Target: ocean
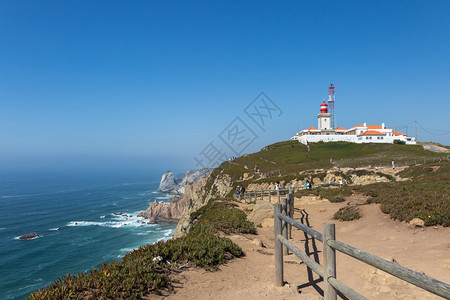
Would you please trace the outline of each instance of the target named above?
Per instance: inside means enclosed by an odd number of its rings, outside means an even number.
[[[57,278],[69,273],[74,274],[100,267],[102,262],[110,262],[121,259],[126,253],[143,245],[171,238],[175,228],[174,224],[147,224],[147,220],[137,217],[138,212],[144,210],[156,199],[161,202],[169,200],[169,196],[155,192],[159,184],[160,174],[110,172],[98,173],[66,173],[62,172],[46,173],[33,172],[29,173],[0,174],[0,299],[21,299],[27,297],[30,293],[51,283]],[[35,231],[40,237],[30,240],[19,240],[20,235]]]

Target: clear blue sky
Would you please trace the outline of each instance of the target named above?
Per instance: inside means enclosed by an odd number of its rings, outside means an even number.
[[[450,1],[127,1],[14,1],[0,0],[0,167],[4,169],[16,168],[124,165],[179,170],[195,167],[194,158],[237,116],[247,123],[258,137],[245,151],[251,153],[270,143],[288,139],[301,129],[316,125],[320,102],[327,97],[327,87],[330,82],[336,83],[336,112],[338,126],[350,127],[358,123],[387,124],[414,135],[414,119],[419,122],[419,140],[450,144],[449,106],[450,74]],[[247,119],[243,110],[263,90],[283,112],[282,116],[275,119],[262,131]]]

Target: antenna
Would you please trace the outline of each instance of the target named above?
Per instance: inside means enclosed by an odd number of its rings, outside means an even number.
[[[330,83],[330,85],[328,89],[328,103],[329,111],[331,115],[331,129],[335,129],[335,90],[334,92],[335,87],[334,84]]]

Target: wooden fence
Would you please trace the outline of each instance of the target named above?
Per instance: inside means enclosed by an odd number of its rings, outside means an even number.
[[[292,191],[293,194],[293,188],[289,188],[287,189],[263,189],[259,190],[247,191],[243,194],[236,195],[236,197],[238,197],[248,203],[249,202],[255,201],[259,199],[264,200],[265,196],[266,198],[271,204],[272,202],[272,198],[275,197],[275,198],[280,205],[282,197],[283,196],[284,196]]]
[[[350,299],[368,299],[363,296],[337,279],[336,278],[336,250],[401,279],[439,296],[450,299],[450,285],[386,260],[373,255],[369,253],[335,240],[335,224],[331,223],[323,223],[323,234],[293,219],[288,209],[293,208],[293,195],[291,199],[290,194],[284,199],[283,204],[274,204],[274,227],[275,249],[275,286],[283,286],[284,282],[283,275],[283,257],[290,250],[300,259],[313,271],[324,279],[325,286],[324,297],[325,300],[337,299],[337,291]],[[324,264],[321,265],[309,257],[306,253],[302,251],[289,240],[289,226],[296,227],[323,243],[323,256]]]

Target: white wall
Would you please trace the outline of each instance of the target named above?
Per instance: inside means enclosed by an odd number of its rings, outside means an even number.
[[[383,140],[377,136],[361,136],[359,137],[355,135],[305,135],[300,137],[296,136],[292,137],[293,140],[297,140],[303,144],[318,142],[336,142],[341,141],[359,143],[389,143],[393,144],[394,140],[398,140],[405,141],[406,144],[411,145],[415,145],[416,143],[415,139],[410,137],[398,136],[383,136]]]

